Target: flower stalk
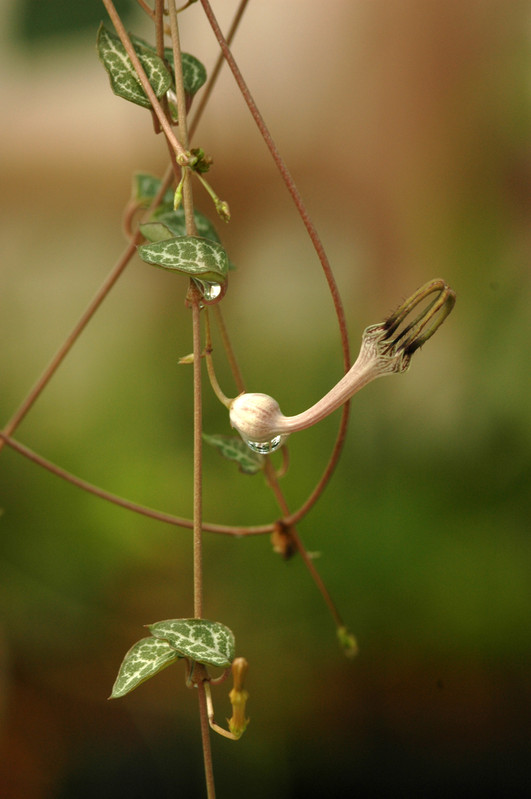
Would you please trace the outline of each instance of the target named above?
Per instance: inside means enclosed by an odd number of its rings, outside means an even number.
[[[259,393],[243,393],[233,401],[230,408],[230,422],[251,449],[263,453],[272,452],[282,444],[290,433],[306,429],[325,418],[344,404],[358,391],[374,379],[389,374],[405,372],[409,367],[412,355],[433,335],[453,308],[456,298],[455,292],[442,280],[436,279],[420,288],[383,322],[367,327],[363,334],[360,352],[354,364],[339,382],[323,397],[306,411],[293,416],[285,416],[276,401],[268,395]],[[432,296],[431,300],[412,321],[407,322],[412,313]]]
[[[229,730],[224,729],[214,720],[214,711],[210,687],[210,681],[203,681],[205,691],[209,724],[212,730],[223,736],[232,740],[238,740],[243,734],[248,726],[249,720],[245,715],[246,702],[249,696],[248,692],[244,688],[244,682],[248,668],[248,663],[246,659],[242,657],[236,657],[232,664],[233,687],[229,694],[229,698],[233,709],[232,717],[228,721]]]

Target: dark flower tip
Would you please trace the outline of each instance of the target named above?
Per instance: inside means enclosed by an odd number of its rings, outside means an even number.
[[[433,335],[453,309],[456,299],[456,293],[441,279],[436,279],[429,282],[419,289],[396,310],[383,324],[385,332],[384,339],[388,344],[386,351],[390,354],[397,354],[401,351],[409,361],[415,351],[425,344],[428,339]],[[406,324],[407,319],[419,305],[423,303],[430,295],[434,295],[432,299],[414,319]]]

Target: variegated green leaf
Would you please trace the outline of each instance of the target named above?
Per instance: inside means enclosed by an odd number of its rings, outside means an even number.
[[[229,265],[227,254],[219,243],[195,236],[185,236],[183,237],[172,238],[141,245],[138,249],[139,256],[146,262],[162,268],[183,273],[191,277],[197,277],[203,280],[221,283],[225,281]]]
[[[113,93],[127,100],[143,107],[150,108],[151,105],[138,78],[131,62],[118,36],[107,29],[101,24],[98,32],[97,43],[98,54],[109,76]],[[132,43],[156,96],[160,97],[164,95],[172,85],[172,76],[163,62],[152,49],[133,36]]]
[[[225,668],[229,666],[234,658],[235,648],[234,636],[231,630],[223,624],[203,619],[173,619],[158,622],[148,626],[152,635],[167,642],[180,655],[201,663]]]
[[[120,667],[110,698],[117,698],[123,696],[160,671],[179,659],[180,655],[168,642],[160,638],[148,637],[140,640],[132,646],[125,656]]]
[[[185,93],[191,97],[203,86],[207,78],[207,73],[203,64],[195,57],[185,52],[181,52],[181,59],[183,79],[183,85]],[[156,48],[152,45],[139,37],[131,35],[130,38],[134,45],[138,44],[156,54]],[[167,46],[164,50],[164,57],[174,73],[174,62],[173,49]]]
[[[182,237],[186,235],[186,228],[185,217],[183,207],[179,209],[165,212],[157,215],[155,219],[140,225],[140,229],[145,238],[152,242],[167,239],[173,237]],[[197,230],[198,236],[219,243],[220,239],[213,225],[204,215],[197,211],[194,211],[194,218]]]
[[[229,460],[234,461],[238,464],[240,471],[250,475],[255,474],[264,468],[265,459],[264,456],[251,450],[243,440],[239,437],[219,435],[211,435],[203,434],[203,439],[209,444],[217,448],[222,456]]]

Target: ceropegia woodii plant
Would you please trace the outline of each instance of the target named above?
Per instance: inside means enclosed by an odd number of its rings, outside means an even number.
[[[343,307],[328,259],[293,181],[252,98],[207,0],[185,4],[179,13],[205,13],[219,42],[219,46],[305,225],[323,270],[336,311],[345,370],[334,387],[307,409],[293,416],[285,416],[272,396],[247,391],[220,308],[233,266],[217,227],[231,218],[227,201],[218,197],[209,176],[212,160],[200,147],[190,147],[203,108],[213,88],[218,66],[208,82],[205,68],[196,56],[181,51],[177,10],[174,0],[156,0],[152,6],[143,0],[139,3],[153,23],[152,41],[127,33],[111,0],[102,0],[111,22],[102,24],[97,33],[97,52],[115,95],[152,115],[156,133],[162,132],[170,152],[170,164],[163,178],[140,172],[134,176],[132,196],[126,210],[125,226],[130,240],[122,258],[41,377],[2,430],[0,450],[5,444],[78,486],[129,509],[192,530],[194,571],[193,617],[160,621],[148,625],[148,633],[131,646],[121,663],[111,696],[121,698],[168,666],[184,666],[187,684],[197,690],[208,797],[214,797],[214,776],[208,728],[236,741],[247,727],[245,680],[248,662],[237,654],[234,633],[223,623],[203,618],[202,536],[204,531],[234,536],[271,534],[274,549],[286,558],[298,553],[315,581],[333,617],[340,646],[348,656],[357,653],[357,644],[341,617],[297,531],[297,523],[308,514],[327,484],[344,443],[350,398],[374,377],[407,371],[415,351],[429,339],[454,307],[455,295],[443,280],[434,280],[420,288],[383,322],[365,328],[359,357],[351,364]],[[194,458],[193,518],[184,519],[140,506],[91,485],[48,462],[16,441],[13,434],[135,253],[147,264],[171,271],[175,276],[175,291],[184,294],[193,332],[193,352],[180,360],[194,365],[193,454]],[[279,518],[259,526],[245,528],[205,521],[202,516],[202,443],[213,447],[246,478],[261,473],[279,505]],[[287,470],[287,437],[305,429],[341,408],[339,432],[329,460],[318,483],[298,510],[290,511],[278,479]],[[212,352],[210,325],[217,324],[239,394],[232,398],[225,395],[217,381]],[[213,391],[225,408],[220,433],[202,431],[202,369],[203,362]],[[233,713],[226,729],[215,722],[211,686],[231,674],[234,683],[229,695]],[[198,212],[194,205],[194,186],[212,199],[212,218]],[[281,464],[273,464],[271,453],[280,450]],[[196,94],[201,104],[193,115]]]

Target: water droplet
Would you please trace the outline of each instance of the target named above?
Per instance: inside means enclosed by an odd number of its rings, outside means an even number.
[[[201,290],[203,296],[203,300],[207,303],[211,303],[220,297],[223,287],[219,283],[215,282],[200,280],[196,278],[195,281],[199,286]]]
[[[267,454],[271,453],[275,451],[280,447],[284,440],[286,436],[278,435],[269,441],[263,442],[254,442],[246,439],[246,442],[250,449],[260,454]]]
[[[203,295],[205,300],[209,302],[215,300],[220,296],[222,289],[221,285],[217,283],[209,283],[203,282]]]

